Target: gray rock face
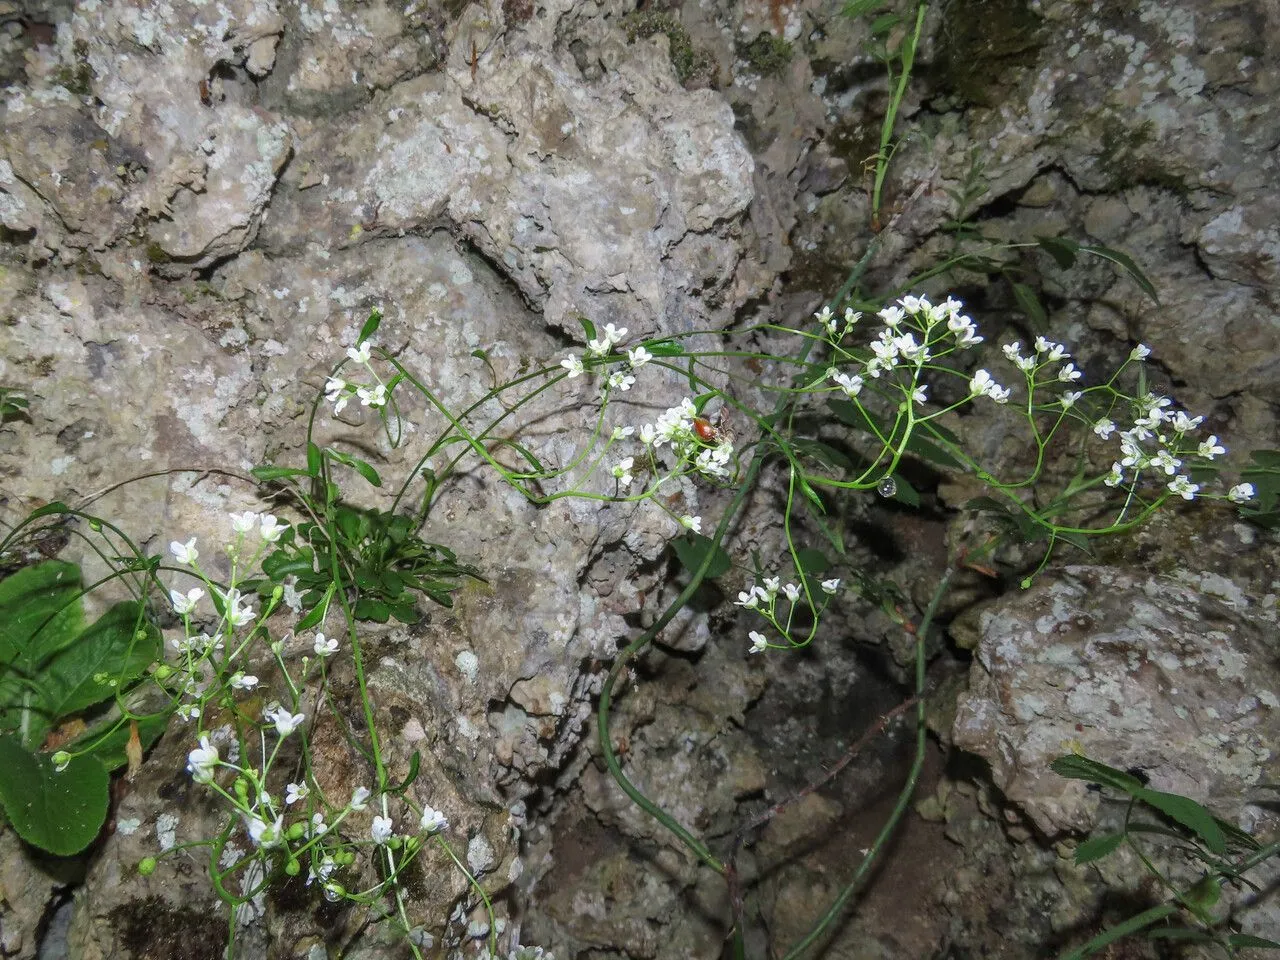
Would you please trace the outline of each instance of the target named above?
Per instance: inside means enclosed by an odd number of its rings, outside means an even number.
[[[1001,601],[981,615],[981,638],[967,693],[961,696],[954,731],[955,743],[989,761],[994,783],[1048,835],[1091,829],[1100,798],[1081,782],[1064,780],[1049,769],[1050,761],[1076,748],[1113,766],[1142,768],[1155,789],[1187,795],[1251,829],[1269,818],[1247,803],[1247,787],[1276,778],[1275,735],[1280,725],[1280,682],[1271,627],[1213,597],[1167,579],[1127,574],[1103,568],[1070,567],[1021,594]]]

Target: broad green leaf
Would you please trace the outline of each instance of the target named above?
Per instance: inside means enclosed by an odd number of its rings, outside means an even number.
[[[1088,556],[1094,556],[1093,550],[1089,537],[1083,534],[1072,532],[1057,532],[1056,539],[1070,544],[1083,552]]]
[[[1170,817],[1196,834],[1210,851],[1216,854],[1226,853],[1226,842],[1221,829],[1210,812],[1200,804],[1184,796],[1143,788],[1132,794],[1137,798]]]
[[[1082,252],[1086,252],[1107,260],[1121,267],[1155,303],[1159,303],[1157,292],[1154,286],[1132,258],[1120,251],[1100,245],[1080,245],[1078,249]]]
[[[354,469],[368,482],[375,487],[380,487],[382,482],[376,470],[366,462],[358,458],[350,456],[328,447],[327,453],[335,460]]]
[[[915,489],[901,474],[894,474],[891,478],[893,485],[892,499],[912,507],[917,507],[921,504],[919,494]]]
[[[1116,850],[1124,840],[1124,833],[1113,833],[1090,838],[1079,845],[1075,851],[1074,862],[1078,865],[1086,864],[1104,858]]]
[[[303,598],[304,606],[313,603],[313,609],[299,621],[295,628],[295,632],[301,632],[317,626],[323,619],[327,611],[329,603],[337,587],[331,581],[323,595],[319,595],[317,591],[310,592],[318,594],[313,601],[309,601],[310,594]]]
[[[1038,236],[1036,240],[1040,247],[1053,258],[1060,269],[1069,270],[1075,265],[1076,253],[1080,248],[1079,244],[1069,239],[1049,236]]]
[[[75,642],[49,661],[42,671],[40,681],[43,707],[51,723],[108,699],[131,683],[163,654],[162,638],[158,630],[142,617],[142,610],[136,602],[126,601],[115,605],[77,638]]]
[[[74,640],[83,625],[80,598],[82,584],[79,568],[73,564],[52,560],[18,571],[0,582],[0,665],[12,664],[14,670],[31,672],[45,659]]]
[[[695,573],[702,565],[712,547],[713,541],[704,535],[690,531],[683,536],[673,539],[671,544],[682,565],[691,573]],[[712,579],[722,575],[731,569],[732,563],[728,554],[721,547],[716,546],[705,575],[705,579]]]
[[[106,818],[109,804],[109,779],[106,769],[96,757],[89,755],[74,757],[62,772],[56,772],[50,755],[31,753],[23,747],[16,737],[0,735],[0,798],[0,803],[17,833],[24,841],[58,856],[77,854],[92,843]]]
[[[585,316],[579,315],[578,319],[584,331],[587,341],[597,339],[596,329],[592,321]]]
[[[358,619],[381,623],[386,623],[390,618],[391,613],[389,605],[381,600],[370,597],[360,597],[356,604],[354,612],[354,616]]]
[[[1140,780],[1130,774],[1089,758],[1074,754],[1070,754],[1058,758],[1051,762],[1050,767],[1055,773],[1066,778],[1090,782],[1110,787],[1135,797],[1145,789]]]
[[[1280,451],[1266,449],[1250,450],[1250,458],[1261,467],[1278,470],[1280,470]]]
[[[804,573],[813,576],[819,575],[831,567],[831,563],[824,553],[818,550],[810,548],[801,548],[796,551],[796,559]]]
[[[357,339],[357,346],[362,344],[377,331],[383,318],[381,312],[375,308],[371,312],[368,318],[362,327],[359,335]]]

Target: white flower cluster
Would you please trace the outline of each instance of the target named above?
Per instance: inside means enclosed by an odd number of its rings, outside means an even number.
[[[605,393],[615,390],[622,392],[627,391],[637,382],[633,372],[653,359],[653,355],[642,345],[626,350],[628,370],[618,369],[610,373],[605,382]],[[588,340],[587,357],[598,359],[606,358],[625,338],[628,332],[626,327],[616,327],[612,322],[605,325],[604,336]],[[584,373],[586,368],[583,358],[575,354],[570,354],[559,362],[567,372],[567,378],[572,379]]]
[[[914,380],[926,364],[957,349],[975,346],[983,341],[973,320],[962,313],[962,303],[951,296],[937,305],[924,296],[905,296],[877,313],[884,326],[869,344],[872,356],[864,362],[860,373],[850,374],[833,365],[827,369],[826,375],[848,398],[858,397],[869,379],[878,379],[901,368],[909,368],[913,375],[911,385],[904,390],[915,405],[927,402],[927,387]],[[837,346],[862,318],[862,314],[846,308],[842,330],[828,306],[814,315],[823,328],[829,342],[838,348],[838,354],[850,356]],[[986,374],[985,387],[980,391],[971,386],[972,396],[987,395],[1003,403],[1009,395]]]
[[[357,347],[348,348],[347,356],[350,361],[364,367],[373,380],[369,385],[349,381],[336,375],[328,378],[325,385],[325,400],[333,404],[333,414],[338,415],[353,398],[359,400],[362,406],[380,408],[386,404],[389,396],[388,389],[375,372],[370,362],[371,344],[366,341]]]
[[[804,588],[794,583],[782,584],[779,577],[765,577],[762,585],[754,584],[739,593],[735,605],[759,613],[784,637],[788,637],[791,618],[804,597]],[[753,630],[748,633],[751,641],[749,652],[754,654],[762,652],[773,646],[762,633]],[[823,610],[831,598],[838,592],[841,582],[837,577],[820,582],[824,596]],[[779,619],[778,596],[784,597],[789,605],[786,622]],[[815,612],[821,614],[821,608]]]

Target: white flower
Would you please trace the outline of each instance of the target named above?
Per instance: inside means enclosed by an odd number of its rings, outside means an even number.
[[[1084,395],[1078,391],[1067,391],[1061,396],[1059,401],[1065,410],[1071,407]]]
[[[246,511],[238,514],[233,512],[229,514],[232,524],[233,530],[237,533],[241,534],[251,532],[257,522],[258,514],[253,511]]]
[[[208,736],[204,735],[200,739],[200,746],[189,752],[187,768],[195,782],[207,783],[213,779],[213,772],[219,762],[219,754],[217,748],[210,743]]]
[[[356,347],[348,348],[347,353],[348,358],[354,362],[360,364],[367,364],[370,359],[370,345],[367,341]]]
[[[879,311],[878,315],[884,322],[888,326],[894,328],[900,325],[905,316],[904,310],[896,306],[887,307]]]
[[[656,432],[654,426],[650,424],[645,424],[640,427],[639,438],[642,444],[646,446],[653,446],[656,436]]]
[[[901,298],[899,302],[905,311],[910,314],[926,313],[930,312],[931,304],[927,297],[918,297],[908,295]]]
[[[628,391],[632,385],[636,383],[636,378],[619,370],[612,373],[609,377],[607,383],[609,389],[617,389],[623,392]]]
[[[843,317],[846,327],[846,332],[850,329],[862,318],[863,314],[854,310],[850,307],[846,307],[843,313]]]
[[[1184,475],[1178,475],[1174,480],[1167,484],[1167,488],[1173,493],[1179,495],[1185,500],[1191,501],[1200,488],[1199,485],[1190,482],[1189,478]]]
[[[829,305],[824,305],[821,310],[813,315],[815,320],[825,327],[829,334],[834,334],[835,330],[835,320]]]
[[[766,577],[764,580],[764,598],[771,600],[776,596],[780,588],[780,577]]]
[[[951,317],[947,323],[948,329],[956,336],[958,346],[965,347],[976,345],[984,340],[983,336],[978,335],[976,326],[968,316]]]
[[[363,811],[367,806],[368,800],[371,795],[370,789],[361,786],[356,788],[353,792],[350,803],[350,809],[357,811]]]
[[[184,594],[176,590],[170,590],[171,601],[176,612],[180,615],[187,615],[193,611],[197,603],[204,595],[202,588],[194,587]]]
[[[922,405],[927,402],[927,385],[920,385],[914,389],[911,396],[912,402],[918,405]]]
[[[1253,499],[1255,495],[1255,487],[1250,483],[1241,483],[1232,487],[1228,493],[1228,499],[1236,503],[1243,503]]]
[[[243,597],[238,589],[233,588],[225,593],[218,591],[226,606],[226,617],[233,626],[242,626],[253,620],[256,614],[252,607],[241,607]]]
[[[324,389],[325,393],[325,398],[328,402],[333,403],[337,401],[342,393],[348,385],[346,381],[340,377],[335,376],[331,376],[327,378]]]
[[[285,801],[286,805],[291,805],[296,802],[306,799],[309,795],[309,786],[304,783],[288,783],[286,789],[286,794]]]
[[[1003,404],[1007,403],[1011,395],[1011,388],[1003,387],[993,384],[987,393],[993,401],[999,404]]]
[[[757,631],[750,631],[749,636],[752,641],[749,652],[753,654],[760,653],[767,649],[768,643],[764,635]]]
[[[1192,432],[1203,422],[1203,416],[1190,417],[1185,411],[1179,411],[1173,415],[1172,423],[1175,431],[1180,434]]]
[[[864,381],[860,376],[837,373],[833,378],[835,382],[839,385],[847,397],[852,398],[857,396],[862,389]]]
[[[1117,428],[1116,424],[1108,418],[1102,418],[1093,425],[1092,431],[1101,439],[1108,439]]]
[[[260,526],[260,531],[262,539],[267,542],[276,542],[287,528],[289,524],[281,524],[274,515],[267,514],[261,517]]]
[[[283,707],[277,705],[274,711],[267,710],[266,717],[273,722],[280,737],[287,737],[301,724],[305,721],[305,713],[292,714]]]
[[[319,656],[323,658],[333,655],[338,650],[338,642],[336,638],[328,638],[321,632],[317,632],[314,639],[313,648],[314,652]]]
[[[794,604],[798,601],[801,595],[801,589],[796,585],[792,583],[788,583],[783,587],[783,591],[789,602]]]
[[[265,820],[250,814],[246,819],[246,827],[252,841],[259,847],[266,848],[277,846],[281,843],[283,836],[283,816],[276,816],[270,825]]]
[[[684,528],[700,534],[701,532],[701,519],[699,516],[685,515],[680,518],[679,522]]]
[[[1082,372],[1076,368],[1073,363],[1068,363],[1058,372],[1058,380],[1064,382],[1073,382],[1082,378]]]
[[[610,437],[611,441],[617,441],[635,434],[635,428],[631,426],[615,426]]]
[[[611,346],[617,344],[623,340],[629,331],[626,327],[618,328],[612,323],[607,323],[605,327],[605,339]]]
[[[733,603],[747,609],[753,609],[757,606],[759,599],[755,591],[754,585],[749,591],[740,591],[738,595],[738,599]]]
[[[617,480],[620,487],[624,489],[628,488],[633,481],[632,470],[634,463],[634,457],[627,456],[612,468],[612,475]]]
[[[644,346],[640,346],[627,351],[628,360],[632,368],[635,369],[652,360],[653,356]]]
[[[608,339],[601,339],[595,338],[588,341],[588,352],[594,356],[603,356],[609,353],[612,345]]]
[[[1121,462],[1113,462],[1111,470],[1103,481],[1106,486],[1111,487],[1116,487],[1123,482],[1124,478]]]
[[[1167,449],[1161,449],[1152,460],[1152,465],[1164,470],[1167,475],[1172,476],[1177,472],[1177,468],[1182,464],[1182,460],[1175,458]]]
[[[259,678],[252,674],[247,675],[242,672],[236,672],[231,679],[230,684],[234,689],[243,690],[251,690],[259,684]]]
[[[323,835],[329,828],[324,821],[323,814],[318,812],[313,814],[307,828],[307,836],[312,838]]]
[[[386,388],[384,384],[379,383],[371,390],[362,387],[357,389],[356,396],[360,399],[362,406],[382,407],[386,402]]]
[[[374,817],[371,826],[371,837],[376,844],[383,845],[389,841],[393,833],[393,823],[391,818],[378,815]]]
[[[197,540],[193,537],[184,543],[176,541],[171,542],[170,546],[170,550],[178,563],[186,565],[194,565],[199,556],[198,551],[195,546]]]
[[[447,819],[443,813],[428,806],[424,806],[419,822],[419,827],[422,832],[432,834],[444,830],[448,825]]]
[[[1150,348],[1143,344],[1139,344],[1130,351],[1130,360],[1137,361],[1142,361],[1151,354]]]
[[[568,371],[567,378],[572,379],[582,374],[585,370],[582,360],[576,355],[572,354],[560,361],[560,365]]]
[[[1051,362],[1056,361],[1068,356],[1063,345],[1047,339],[1042,336],[1037,336],[1034,345],[1037,354],[1043,353],[1048,355],[1044,358],[1044,362]]]
[[[833,578],[821,582],[821,587],[824,592],[830,595],[834,595],[838,591],[841,582],[839,578]]]
[[[970,396],[975,397],[989,394],[992,388],[1000,386],[993,379],[987,370],[983,369],[978,369],[969,383],[969,388]]]
[[[1212,460],[1216,456],[1221,455],[1226,453],[1226,449],[1219,444],[1216,435],[1211,435],[1208,439],[1199,445],[1198,452],[1201,457]]]

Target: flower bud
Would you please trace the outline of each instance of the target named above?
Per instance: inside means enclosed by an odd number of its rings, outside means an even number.
[[[242,777],[237,777],[234,782],[233,787],[235,793],[238,798],[243,801],[247,801],[248,791],[248,782]]]
[[[89,519],[88,524],[91,530],[96,533],[101,531],[103,527],[101,520],[95,517]]]
[[[284,589],[282,585],[277,584],[272,591],[272,603],[277,603],[282,599]]]
[[[72,758],[71,754],[63,750],[59,750],[53,754],[52,759],[56,772],[61,772],[66,769]]]
[[[286,864],[285,869],[285,873],[290,876],[297,876],[300,871],[300,865],[298,859],[290,858]]]
[[[138,873],[142,876],[149,876],[156,870],[157,862],[155,858],[149,856],[144,858],[139,862],[137,867]]]
[[[306,821],[297,821],[290,825],[286,833],[286,837],[292,841],[300,839],[305,835],[308,825]]]
[[[162,663],[157,666],[153,674],[156,679],[162,681],[167,679],[174,674],[173,668],[168,665]]]

